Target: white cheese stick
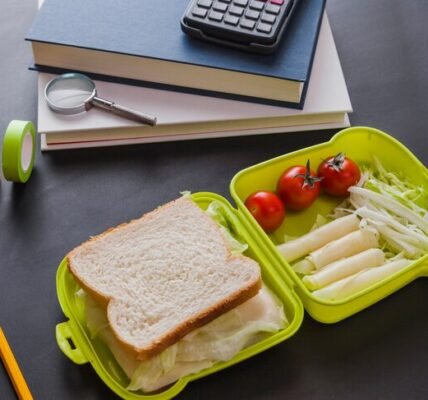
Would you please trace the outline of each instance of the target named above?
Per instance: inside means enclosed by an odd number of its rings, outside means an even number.
[[[279,251],[288,262],[292,262],[299,258],[304,256],[313,251],[318,249],[328,243],[349,233],[359,229],[359,218],[353,214],[351,214],[344,217],[339,218],[316,229],[298,238],[277,246]]]
[[[327,244],[319,249],[312,252],[303,260],[293,265],[293,269],[297,272],[304,273],[308,273],[314,270],[318,270],[327,265],[333,262],[356,254],[371,248],[375,248],[379,247],[378,239],[380,234],[374,229],[362,229],[348,234]]]
[[[382,250],[378,249],[369,249],[347,258],[336,261],[326,266],[314,274],[308,275],[303,278],[303,283],[311,290],[315,290],[323,287],[331,283],[339,280],[367,268],[379,266],[385,263],[385,256]]]
[[[312,294],[318,298],[331,301],[344,299],[369,287],[403,269],[412,263],[412,261],[407,259],[401,259],[389,262],[381,266],[367,269],[336,282],[333,283],[321,289],[314,291]]]

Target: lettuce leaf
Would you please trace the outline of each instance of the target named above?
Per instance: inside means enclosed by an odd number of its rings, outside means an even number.
[[[206,211],[214,221],[216,221],[220,228],[225,239],[232,254],[242,254],[248,249],[248,245],[239,241],[236,237],[236,233],[233,228],[228,221],[225,215],[225,211],[222,204],[217,201],[212,201],[209,205]]]
[[[150,360],[142,362],[131,357],[122,348],[109,327],[105,312],[90,296],[86,296],[86,319],[91,335],[100,337],[103,342],[108,346],[117,361],[124,371],[131,379],[128,389],[133,391],[142,390],[150,392],[172,383],[184,376],[211,367],[216,362],[229,360],[241,350],[277,331],[284,328],[288,323],[285,316],[282,304],[264,285],[259,293],[251,299],[202,327],[190,333],[178,342]]]

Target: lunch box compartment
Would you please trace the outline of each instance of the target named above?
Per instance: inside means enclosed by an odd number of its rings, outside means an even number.
[[[428,275],[428,255],[426,254],[398,273],[354,295],[340,301],[325,301],[318,299],[308,290],[299,277],[276,249],[276,245],[283,242],[284,235],[298,237],[308,232],[313,225],[318,214],[327,215],[344,199],[321,195],[307,210],[296,212],[288,212],[282,225],[272,235],[267,235],[252,217],[244,204],[246,198],[252,193],[259,190],[268,190],[275,191],[277,181],[284,170],[293,165],[305,165],[309,158],[312,169],[316,170],[321,161],[333,155],[343,152],[360,165],[372,165],[374,155],[387,170],[401,174],[415,184],[422,185],[428,192],[428,170],[409,150],[394,138],[376,129],[364,127],[352,127],[339,132],[328,142],[299,150],[250,167],[237,173],[232,180],[230,190],[238,208],[251,222],[268,252],[272,254],[295,286],[296,292],[301,299],[307,312],[316,320],[326,323],[334,323],[352,315],[396,291],[418,277]]]
[[[304,285],[299,277],[276,249],[276,245],[282,242],[284,235],[299,236],[308,233],[318,214],[326,215],[343,200],[322,195],[309,209],[299,212],[288,212],[284,222],[278,230],[269,236],[263,231],[245,207],[244,202],[248,195],[258,190],[275,190],[277,180],[284,170],[294,164],[306,164],[307,159],[311,160],[312,168],[316,169],[323,158],[343,152],[360,164],[370,164],[374,154],[387,169],[403,173],[409,180],[428,189],[428,171],[418,159],[399,142],[383,132],[370,128],[356,127],[342,130],[328,142],[283,155],[240,171],[231,181],[230,192],[237,205],[237,210],[224,198],[214,193],[203,192],[193,194],[192,198],[204,211],[213,200],[218,203],[233,235],[239,240],[248,244],[246,255],[256,260],[261,267],[263,281],[282,303],[289,323],[284,329],[243,350],[227,362],[220,362],[201,372],[184,377],[165,389],[155,393],[132,392],[126,389],[129,380],[108,349],[101,340],[91,338],[85,323],[84,312],[84,298],[75,295],[79,287],[68,270],[65,258],[60,264],[57,273],[57,294],[63,312],[69,320],[56,326],[56,336],[58,345],[67,357],[77,364],[91,363],[100,378],[118,395],[125,399],[146,399],[157,400],[170,399],[182,391],[189,382],[221,370],[255,355],[285,340],[297,332],[302,322],[304,309],[316,320],[327,323],[333,323],[350,316],[389,295],[420,276],[428,276],[428,258],[427,254],[400,272],[343,301],[330,302],[318,300]]]
[[[69,320],[58,325],[56,329],[56,336],[59,347],[74,363],[81,364],[90,362],[100,377],[112,390],[125,399],[168,399],[175,396],[191,381],[213,373],[242,361],[259,353],[285,340],[296,332],[300,326],[303,318],[303,305],[295,293],[287,284],[288,280],[283,278],[277,271],[281,268],[275,265],[276,259],[259,247],[257,235],[253,233],[251,225],[224,198],[213,193],[196,193],[191,197],[202,209],[206,209],[211,202],[215,200],[221,205],[221,211],[232,230],[236,233],[235,237],[248,244],[248,250],[244,253],[258,262],[261,267],[263,281],[281,302],[288,320],[288,324],[285,328],[261,341],[241,351],[237,355],[227,362],[218,362],[213,366],[198,373],[184,377],[169,387],[155,394],[151,393],[133,392],[126,389],[129,379],[122,370],[107,347],[101,340],[96,338],[92,339],[86,326],[84,314],[84,298],[75,294],[80,289],[67,267],[67,262],[64,258],[59,267],[57,274],[57,291],[60,304],[64,313]]]

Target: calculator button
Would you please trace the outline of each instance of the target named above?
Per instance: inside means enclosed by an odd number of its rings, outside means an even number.
[[[277,5],[271,4],[267,4],[265,10],[266,12],[277,15],[278,14],[279,14],[281,7]]]
[[[231,7],[230,5],[229,12],[230,14],[238,16],[242,16],[245,8],[239,7],[232,5]]]
[[[284,0],[271,0],[269,1],[273,4],[282,5],[284,2]]]
[[[259,18],[260,14],[260,12],[259,11],[251,10],[249,8],[245,14],[245,16],[249,19],[257,20]]]
[[[220,12],[225,12],[227,9],[228,5],[226,3],[216,2],[213,7],[213,10],[222,11]]]
[[[221,20],[222,22],[223,16],[225,14],[223,14],[219,12],[214,11],[210,11],[209,15],[208,13],[208,18],[211,20],[220,22]]]
[[[247,6],[248,2],[248,0],[233,0],[233,4],[235,4],[235,5],[244,7]]]
[[[219,0],[221,2],[226,3],[230,3],[233,1],[231,0]]]
[[[239,22],[239,18],[235,16],[229,14],[225,16],[224,21],[227,24],[236,26],[238,23]]]
[[[266,22],[264,23],[274,24],[276,19],[276,16],[272,14],[263,13],[263,15],[261,17],[261,21]]]
[[[252,0],[249,6],[249,7],[256,10],[262,10],[264,6],[264,3],[261,1]]]
[[[198,0],[197,3],[198,6],[201,7],[206,8],[210,8],[213,2],[212,0]]]
[[[195,7],[192,11],[192,15],[194,15],[196,17],[205,18],[207,14],[208,11],[205,9],[197,7]]]
[[[246,19],[242,19],[244,20],[241,20],[240,26],[246,29],[253,30],[255,26],[255,21],[250,20]]]
[[[263,23],[259,23],[257,27],[257,31],[259,31],[265,33],[270,33],[272,29],[272,26],[268,24]]]

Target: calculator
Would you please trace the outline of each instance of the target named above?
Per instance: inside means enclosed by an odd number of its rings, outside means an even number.
[[[181,21],[182,30],[193,37],[258,53],[272,53],[278,46],[285,30],[299,0],[191,0],[185,12]]]

